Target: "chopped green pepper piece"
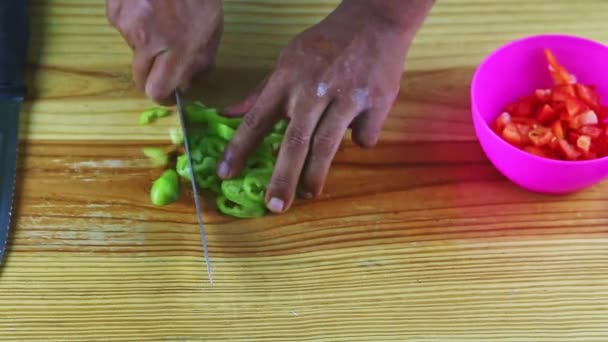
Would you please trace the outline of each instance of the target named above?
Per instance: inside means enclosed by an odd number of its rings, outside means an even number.
[[[248,159],[246,163],[247,170],[260,169],[268,170],[272,170],[274,167],[274,162],[273,158],[269,158],[265,156],[258,156],[254,155]]]
[[[248,199],[263,204],[265,203],[264,198],[266,189],[269,182],[272,174],[272,170],[254,170],[246,174],[244,178],[243,185],[244,192]]]
[[[222,155],[226,147],[227,143],[221,139],[217,137],[211,136],[207,136],[200,142],[198,146],[204,155],[211,156],[217,158]]]
[[[216,203],[219,211],[227,215],[233,216],[239,218],[252,218],[264,216],[266,213],[266,207],[263,205],[254,202],[249,205],[242,205],[230,200],[225,196],[221,195],[217,197]]]
[[[175,201],[179,198],[179,188],[178,177],[177,173],[173,170],[166,170],[158,179],[154,181],[150,192],[150,196],[151,202],[155,205],[159,206],[163,206],[171,203]]]
[[[221,190],[223,195],[230,200],[236,203],[242,204],[246,204],[250,201],[245,197],[243,185],[244,179],[238,178],[234,179],[224,180],[221,185]]]
[[[231,140],[235,133],[235,129],[229,126],[219,122],[209,122],[207,128],[207,133],[210,135],[216,136],[223,139],[223,140],[227,141]]]
[[[220,181],[215,172],[217,165],[217,159],[210,157],[205,157],[200,164],[200,169],[195,168],[197,171],[196,175],[197,177],[197,181],[200,187],[206,189],[212,188],[214,183],[219,183]]]
[[[159,118],[167,116],[170,114],[170,110],[168,108],[160,106],[161,107],[156,107],[150,108],[144,111],[140,114],[139,121],[140,125],[146,125],[151,123],[155,120]]]
[[[160,148],[150,147],[146,147],[148,148],[143,148],[143,154],[151,160],[153,167],[162,167],[167,165],[169,160],[169,157],[166,151]]]
[[[280,134],[284,134],[286,130],[288,123],[288,121],[284,119],[283,119],[279,121],[273,126],[273,132]]]
[[[183,144],[183,140],[184,142],[182,131],[174,127],[173,127],[169,129],[170,141],[171,139],[172,144],[176,145],[180,145]]]
[[[194,122],[201,123],[209,123],[214,122],[223,124],[229,126],[233,128],[237,128],[241,124],[242,119],[238,118],[231,118],[220,115],[217,109],[204,107],[199,104],[193,103],[194,104],[187,105],[185,109],[186,114],[189,120]]]
[[[269,133],[264,139],[262,143],[264,145],[269,147],[274,152],[278,151],[282,140],[283,139],[283,135],[282,134],[274,133]]]

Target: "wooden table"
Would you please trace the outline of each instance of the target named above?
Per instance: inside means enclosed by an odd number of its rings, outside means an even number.
[[[213,287],[207,285],[193,203],[188,197],[173,205],[157,209],[149,204],[148,187],[159,171],[150,167],[140,151],[143,146],[166,146],[169,128],[179,125],[175,115],[146,128],[137,126],[137,114],[151,103],[132,86],[129,50],[117,33],[107,25],[101,0],[32,0],[31,95],[24,109],[15,222],[0,283],[0,340],[121,341],[142,340],[269,341],[308,340],[431,341],[608,341],[608,182],[570,196],[545,196],[526,192],[506,180],[489,164],[475,139],[470,118],[468,94],[470,78],[478,61],[498,45],[524,35],[542,32],[566,32],[608,42],[608,1],[450,0],[439,1],[416,40],[408,59],[402,90],[377,149],[360,150],[346,140],[331,171],[325,194],[318,201],[299,201],[288,214],[253,220],[234,220],[218,215],[208,203],[205,214],[216,283]],[[226,26],[217,71],[191,94],[218,107],[238,99],[262,78],[289,37],[326,15],[338,1],[226,1]]]

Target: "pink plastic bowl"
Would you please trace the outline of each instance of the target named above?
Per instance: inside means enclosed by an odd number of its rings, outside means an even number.
[[[553,84],[547,68],[547,63],[543,48],[550,48],[560,63],[576,76],[579,82],[596,85],[604,105],[608,100],[608,47],[597,42],[582,38],[563,35],[540,35],[517,40],[499,48],[487,57],[477,69],[471,84],[471,103],[474,126],[479,141],[487,157],[500,172],[516,184],[531,191],[555,194],[573,192],[595,184],[608,176],[608,157],[587,161],[560,161],[535,156],[510,145],[495,133],[489,125],[502,111],[504,107],[521,96],[531,95],[536,88],[550,88]]]

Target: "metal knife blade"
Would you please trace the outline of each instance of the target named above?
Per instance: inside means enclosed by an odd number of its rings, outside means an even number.
[[[183,102],[181,94],[179,90],[175,90],[176,101],[179,113],[183,137],[184,146],[187,157],[190,173],[191,182],[195,204],[201,239],[208,276],[210,284],[213,284],[213,278],[209,256],[206,235],[201,210],[198,189],[196,184],[196,180],[194,176],[191,153],[190,152],[190,146],[187,131],[186,119],[183,106]]]
[[[26,0],[18,1],[0,1],[0,263],[3,259],[7,242],[11,221],[16,174],[19,124],[19,115],[25,91],[23,74],[24,70],[29,35],[28,4]]]
[[[0,262],[2,262],[6,248],[11,221],[13,202],[15,184],[18,142],[19,114],[21,105],[19,100],[0,99]]]

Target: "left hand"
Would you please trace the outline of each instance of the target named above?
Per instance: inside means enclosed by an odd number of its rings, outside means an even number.
[[[285,212],[293,202],[298,186],[304,198],[312,198],[320,194],[333,159],[347,129],[352,126],[353,141],[363,147],[375,146],[384,122],[399,91],[404,61],[414,33],[377,15],[371,14],[364,2],[344,1],[337,9],[321,22],[295,37],[280,55],[276,68],[258,88],[255,92],[242,102],[226,109],[225,116],[244,115],[244,119],[226,150],[218,169],[218,175],[224,179],[236,176],[243,168],[246,160],[277,121],[286,117],[289,123],[266,194],[267,207],[274,213]]]

